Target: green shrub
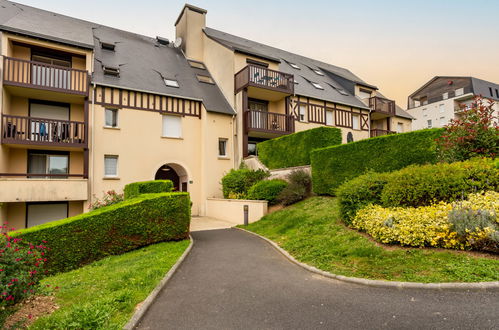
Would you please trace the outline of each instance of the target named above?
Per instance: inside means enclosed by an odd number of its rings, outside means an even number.
[[[381,194],[390,174],[388,173],[381,173],[369,172],[346,182],[337,189],[336,194],[338,196],[340,212],[342,218],[347,224],[351,224],[352,219],[356,215],[357,211],[370,204],[381,204]]]
[[[256,183],[269,177],[271,175],[267,172],[262,170],[251,170],[246,168],[242,168],[237,170],[233,169],[223,177],[221,181],[222,185],[224,198],[235,198],[233,197],[244,199],[249,189]]]
[[[286,181],[279,179],[273,179],[271,180],[266,180],[260,181],[255,184],[248,190],[247,197],[248,199],[257,200],[267,200],[271,206],[277,203],[277,197],[286,186],[288,185]]]
[[[290,173],[287,177],[289,183],[281,192],[278,197],[278,201],[282,204],[287,206],[298,202],[310,196],[311,192],[311,179],[310,175],[306,172],[302,170],[295,170]]]
[[[342,135],[340,129],[331,127],[321,127],[295,133],[258,143],[257,147],[259,160],[270,169],[291,167],[310,164],[310,152],[315,149],[330,146],[338,145],[342,143]]]
[[[171,192],[173,189],[173,185],[172,181],[168,180],[153,180],[149,181],[145,181],[132,183],[125,186],[124,191],[124,198],[127,199],[134,198],[142,194]]]
[[[190,201],[188,193],[162,193],[158,194],[146,194],[126,201],[72,217],[32,227],[12,234],[14,237],[18,237],[35,245],[39,245],[46,241],[48,247],[46,268],[52,273],[66,271],[73,269],[110,255],[120,254],[144,246],[159,242],[173,240],[179,240],[188,238],[190,218]]]
[[[489,159],[478,159],[462,162],[457,162],[449,164],[445,163],[441,163],[433,165],[415,166],[410,166],[401,170],[391,173],[381,195],[381,204],[387,207],[392,206],[415,206],[429,205],[435,201],[444,201],[449,202],[462,199],[470,193],[486,190],[496,191],[499,187],[499,170],[496,169],[493,162]]]
[[[377,172],[388,172],[400,169],[412,164],[436,163],[437,159],[436,144],[435,139],[441,135],[443,129],[430,129],[377,137],[341,145],[314,150],[311,154],[312,175],[314,192],[318,194],[330,194],[343,183],[364,173],[369,170]]]

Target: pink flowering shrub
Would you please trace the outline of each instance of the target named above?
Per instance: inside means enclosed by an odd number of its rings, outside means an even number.
[[[440,158],[444,161],[461,161],[476,157],[488,157],[495,158],[499,153],[499,135],[498,116],[494,114],[493,106],[494,102],[478,96],[473,101],[470,108],[464,108],[460,114],[459,119],[453,119],[448,125],[444,127],[445,130],[441,137],[437,139],[437,144],[440,154]]]
[[[92,203],[89,206],[90,209],[93,210],[106,206],[112,205],[123,201],[124,200],[124,196],[123,194],[119,194],[114,190],[110,190],[105,193],[102,199],[97,199]]]
[[[44,265],[47,260],[45,256],[46,247],[44,242],[40,245],[35,245],[25,242],[20,238],[10,236],[7,232],[0,233],[0,306],[12,305],[34,294],[39,286],[39,282],[45,272]],[[7,225],[4,225],[0,228],[7,230]]]

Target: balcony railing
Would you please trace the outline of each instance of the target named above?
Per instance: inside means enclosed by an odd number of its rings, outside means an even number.
[[[269,112],[263,111],[249,110],[245,112],[246,128],[247,131],[258,131],[266,133],[279,134],[289,134],[294,132],[294,117],[290,115]]]
[[[371,97],[369,100],[369,106],[372,111],[386,114],[391,115],[395,115],[395,101],[384,98],[378,97]]]
[[[396,132],[394,131],[379,129],[371,129],[370,133],[370,137],[374,137],[386,135],[392,134],[396,134]]]
[[[73,94],[88,95],[89,91],[89,75],[87,71],[60,66],[52,65],[44,63],[8,57],[4,57],[3,68],[3,82],[7,85],[20,86],[67,93]]]
[[[2,114],[2,143],[25,144],[57,146],[82,147],[87,146],[87,139],[85,135],[85,123],[83,122],[50,119],[30,117],[9,115]]]
[[[294,94],[294,75],[270,69],[264,67],[253,65],[248,65],[237,73],[235,76],[235,92],[237,93],[245,87],[251,86],[268,89],[289,94]]]

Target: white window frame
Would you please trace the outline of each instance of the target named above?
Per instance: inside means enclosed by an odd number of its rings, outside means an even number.
[[[104,156],[104,177],[107,178],[117,178],[119,173],[119,156],[117,155],[113,155],[107,154],[105,155]],[[107,174],[106,171],[106,159],[116,159],[116,163],[115,174]]]
[[[397,125],[397,133],[403,133],[404,131],[404,124],[400,122],[398,122]]]
[[[218,157],[223,158],[228,158],[228,154],[227,150],[228,144],[228,139],[226,138],[219,138],[218,141]],[[224,154],[221,154],[220,151],[220,143],[223,142],[224,144]]]
[[[455,94],[456,98],[458,96],[460,96],[464,94],[464,88],[460,88],[455,90]]]
[[[352,129],[356,130],[360,130],[360,115],[358,114],[352,114]],[[356,122],[356,126],[355,124]],[[354,120],[355,119],[357,120]]]
[[[423,117],[427,117],[428,116],[427,109],[428,108],[424,108],[423,107],[422,112]]]
[[[326,110],[326,125],[329,126],[334,126],[334,112],[330,110]],[[330,120],[327,119],[329,118]]]
[[[170,87],[179,88],[179,84],[177,80],[171,79],[163,78],[164,82],[167,87]]]
[[[433,127],[432,122],[432,120],[430,119],[428,120],[427,121],[427,128],[432,128]]]
[[[173,115],[163,115],[162,118],[162,137],[167,138],[174,138],[181,139],[183,134],[182,123],[182,117],[181,116]],[[177,129],[178,134],[170,133],[168,133],[168,131],[165,126],[165,120],[169,121],[168,120],[168,118],[173,119],[178,122],[179,126]]]
[[[118,128],[119,126],[119,109],[113,108],[105,108],[104,115],[104,127],[109,128]],[[116,115],[116,126],[108,125],[106,121],[107,119],[106,115],[107,111],[114,111]]]
[[[325,89],[318,83],[310,81],[312,82],[310,82],[316,89],[323,90]]]
[[[305,105],[300,105],[299,108],[299,121],[302,122],[308,122],[307,113],[307,106]]]
[[[448,92],[446,92],[442,94],[442,98],[445,100],[448,99]]]
[[[439,104],[439,113],[444,113],[445,111],[445,104]]]
[[[439,123],[440,127],[441,127],[445,126],[447,122],[446,123],[446,118],[444,117],[440,117],[439,119]]]

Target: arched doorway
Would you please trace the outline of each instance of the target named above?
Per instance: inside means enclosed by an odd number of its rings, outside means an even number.
[[[158,169],[155,175],[155,180],[172,180],[174,187],[174,191],[187,191],[188,178],[187,173],[183,167],[177,164],[165,164]]]

